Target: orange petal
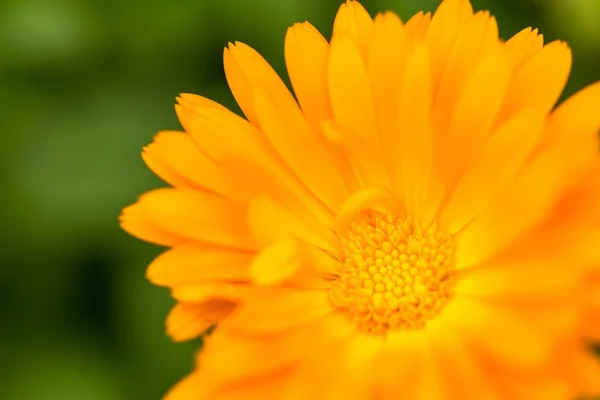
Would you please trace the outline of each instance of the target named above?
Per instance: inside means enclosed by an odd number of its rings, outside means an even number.
[[[546,335],[543,327],[537,327],[523,315],[511,312],[499,307],[492,307],[476,301],[456,298],[451,301],[443,312],[442,317],[456,326],[475,348],[480,349],[480,354],[488,359],[492,363],[512,368],[517,371],[530,370],[545,365],[553,354],[554,335]]]
[[[597,111],[600,107],[600,82],[597,82],[584,88],[569,98],[564,102],[550,115],[546,141],[555,143],[576,141],[581,139],[589,142],[593,145],[598,139],[598,130],[600,127],[600,112]]]
[[[407,211],[410,218],[420,224],[429,222],[436,209],[435,203],[439,198],[438,193],[433,193],[436,189],[436,171],[434,171],[436,164],[437,142],[430,124],[430,118],[432,95],[430,77],[430,59],[426,45],[419,45],[413,52],[408,61],[400,95],[399,106],[399,123],[398,134],[401,148],[397,149],[398,153],[397,162],[393,165],[392,174],[395,187],[400,187],[400,192],[404,193]]]
[[[582,349],[576,354],[574,354],[573,359],[570,363],[572,379],[576,382],[577,391],[577,395],[583,396],[583,398],[596,398],[600,393],[600,363],[597,356],[595,356],[587,349]]]
[[[137,203],[124,210],[122,218],[124,228],[131,234],[143,239],[146,235],[145,227],[149,225],[157,226],[164,231],[181,238],[181,241],[208,243],[236,248],[253,249],[255,245],[251,237],[248,224],[246,220],[245,208],[240,204],[227,199],[203,192],[174,189],[157,189],[142,196]]]
[[[273,146],[305,185],[309,188],[314,195],[332,210],[337,210],[349,193],[342,176],[323,146],[319,141],[294,102],[273,96],[261,88],[256,88],[254,95],[254,108],[263,131]]]
[[[544,112],[549,112],[555,104],[563,90],[568,78],[571,67],[572,57],[569,47],[563,42],[555,41],[545,46],[522,65],[513,78],[506,98],[502,113],[503,118],[510,116],[518,110],[530,108]]]
[[[169,183],[178,188],[204,189],[238,201],[248,201],[252,194],[244,184],[226,170],[220,167],[196,146],[190,135],[181,132],[169,131],[160,132],[155,138],[154,142],[146,147],[143,156],[146,163],[155,173]]]
[[[435,100],[433,113],[436,126],[440,132],[445,132],[452,118],[457,103],[467,83],[473,75],[473,71],[477,68],[480,59],[484,51],[489,49],[498,44],[498,30],[496,20],[486,12],[478,12],[468,20],[466,24],[457,37],[441,77]]]
[[[183,237],[177,232],[173,232],[151,220],[143,213],[138,205],[133,205],[125,208],[119,218],[120,224],[123,230],[140,239],[151,243],[163,246],[173,246],[180,245],[187,242],[187,239]]]
[[[441,2],[434,14],[426,34],[426,40],[430,47],[432,62],[431,77],[432,88],[436,88],[459,31],[473,14],[473,8],[468,0],[446,0]]]
[[[258,243],[264,246],[270,245],[280,240],[295,237],[299,238],[318,247],[334,252],[338,241],[331,231],[320,225],[307,225],[305,220],[302,220],[268,198],[261,197],[256,199],[251,202],[248,210],[248,219],[254,236]]]
[[[357,1],[351,0],[347,0],[346,3],[342,4],[339,9],[335,18],[333,28],[333,35],[335,36],[340,33],[347,35],[352,39],[361,51],[365,51],[373,23],[373,22],[370,16],[363,6]]]
[[[192,285],[214,280],[221,281],[242,281],[248,279],[248,268],[254,255],[252,252],[243,252],[220,248],[202,247],[195,245],[181,245],[160,254],[149,266],[146,274],[148,279],[156,285],[171,287],[185,285]]]
[[[561,261],[552,262],[545,259],[537,261],[528,261],[497,262],[492,265],[475,269],[466,273],[455,285],[454,292],[458,295],[464,295],[476,297],[480,299],[503,299],[509,301],[533,300],[550,302],[563,298],[567,298],[575,293],[580,285],[580,278],[577,273],[564,268]]]
[[[544,120],[537,112],[526,111],[516,115],[510,119],[495,132],[476,159],[472,162],[459,181],[442,215],[441,224],[453,233],[458,232],[478,214],[506,184],[514,178],[538,142],[542,132]]]
[[[167,332],[174,341],[186,341],[194,338],[202,334],[221,320],[233,311],[235,307],[234,303],[219,300],[209,301],[210,302],[196,304],[188,303],[178,303],[170,311],[166,321]]]
[[[406,22],[405,26],[405,30],[409,45],[412,47],[416,46],[418,43],[424,40],[431,21],[431,13],[429,12],[425,14],[421,11],[413,16]]]
[[[310,354],[323,354],[322,351],[327,351],[332,344],[349,335],[348,323],[338,317],[319,318],[276,335],[261,336],[255,335],[240,335],[230,330],[224,325],[220,325],[210,337],[206,338],[204,350],[199,360],[206,374],[213,380],[224,382],[230,387],[245,383],[249,384],[258,383],[266,379],[272,384],[271,380],[279,381],[291,367],[295,367]],[[305,340],[308,336],[313,340]]]
[[[456,259],[461,265],[465,267],[478,265],[493,255],[507,248],[528,231],[533,230],[548,214],[552,209],[559,196],[571,184],[578,179],[572,175],[577,161],[575,153],[571,154],[566,148],[552,148],[539,154],[536,159],[532,160],[518,177],[512,182],[481,212],[477,218],[458,235]]]
[[[370,188],[355,193],[346,200],[338,214],[336,221],[336,231],[341,235],[345,235],[349,228],[350,222],[355,219],[356,215],[365,210],[374,209],[381,209],[393,215],[398,216],[403,210],[399,201],[392,193],[385,189],[381,188]]]
[[[209,386],[204,374],[198,371],[194,371],[176,384],[165,396],[162,400],[204,400],[210,395]]]
[[[368,72],[376,115],[382,154],[385,166],[389,169],[397,158],[399,145],[398,140],[398,104],[404,70],[408,53],[407,41],[402,22],[395,14],[389,12],[377,16],[375,20],[372,33],[369,42],[367,62]]]
[[[509,61],[504,49],[499,44],[494,44],[484,51],[471,75],[465,82],[462,92],[456,100],[456,104],[449,107],[454,107],[448,128],[444,149],[444,155],[446,176],[453,182],[456,178],[480,151],[490,134],[491,129],[503,103],[509,83],[510,68]]]
[[[203,157],[199,150],[193,144],[192,140],[186,133],[173,131],[163,131],[156,135],[153,142],[145,147],[142,153],[142,157],[147,166],[158,176],[167,183],[177,188],[198,189],[203,189],[202,185],[197,182],[196,167],[193,160],[197,157]]]
[[[377,148],[373,140],[376,132],[376,127],[373,101],[366,68],[358,47],[346,34],[336,34],[332,39],[327,70],[328,84],[333,111],[336,122],[373,147]]]
[[[289,288],[267,287],[258,287],[245,295],[241,306],[237,308],[235,312],[229,316],[223,326],[227,329],[233,329],[240,332],[272,334],[296,328],[303,324],[309,323],[317,320],[332,312],[327,291]]]
[[[319,121],[330,118],[332,114],[327,85],[326,69],[329,50],[329,45],[326,39],[311,24],[307,23],[298,23],[288,29],[285,39],[285,57],[287,69],[293,88],[299,103],[308,121]]]
[[[538,29],[533,29],[530,27],[524,29],[509,39],[505,44],[505,46],[511,57],[512,71],[517,70],[535,54],[543,48],[543,35],[538,34]]]
[[[179,107],[179,112],[187,112],[188,130],[196,143],[224,168],[230,172],[244,189],[256,196],[267,194],[283,203],[294,207],[294,211],[309,219],[317,219],[324,224],[333,223],[333,214],[307,190],[270,149],[262,133],[257,128],[238,116],[229,111],[206,107],[196,107],[190,110]]]
[[[174,287],[171,292],[172,297],[179,301],[187,303],[202,303],[215,299],[226,300],[234,302],[240,301],[247,293],[252,291],[255,288],[245,283],[223,282],[213,281],[200,284]]]
[[[290,239],[279,241],[261,251],[254,259],[250,265],[249,274],[252,280],[259,285],[272,285],[280,283],[289,278],[299,270],[302,265],[298,240]]]
[[[231,74],[240,75],[240,79],[244,83],[238,86],[229,83],[234,97],[241,99],[238,103],[246,115],[250,114],[253,118],[247,117],[251,122],[255,123],[257,116],[254,107],[254,91],[257,87],[261,87],[275,98],[282,101],[289,102],[296,102],[284,83],[273,68],[269,64],[259,53],[249,46],[240,42],[236,42],[234,46],[231,42],[225,52],[229,54],[233,64],[238,68]],[[228,67],[226,63],[226,74],[229,82]]]

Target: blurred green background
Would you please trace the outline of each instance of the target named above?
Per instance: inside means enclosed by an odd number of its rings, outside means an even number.
[[[309,20],[328,37],[339,0],[177,0],[148,0],[144,2],[113,0],[1,0],[0,5],[0,96],[2,131],[0,150],[0,219],[2,223],[2,265],[0,269],[0,400],[116,400],[157,399],[192,366],[192,350],[200,343],[174,344],[164,335],[164,318],[171,304],[167,290],[152,287],[144,278],[144,267],[161,249],[138,241],[121,232],[116,219],[122,207],[134,201],[144,191],[162,184],[143,165],[139,152],[158,130],[179,128],[173,108],[174,98],[181,92],[200,93],[235,108],[224,78],[221,59],[227,41],[244,41],[257,49],[283,74],[283,40],[286,28],[294,22]],[[567,94],[600,78],[600,0],[473,0],[475,9],[489,9],[498,19],[504,39],[527,26],[539,27],[548,40],[559,38],[569,41],[574,53],[574,67]],[[434,10],[438,0],[363,0],[371,14],[388,9],[398,12],[404,20],[419,10]]]

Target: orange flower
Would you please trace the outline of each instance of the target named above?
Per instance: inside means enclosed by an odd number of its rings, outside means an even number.
[[[169,287],[178,303],[167,319],[167,330],[175,340],[191,339],[217,324],[197,359],[197,369],[166,396],[170,400],[231,399],[570,399],[579,394],[600,394],[600,367],[586,347],[590,340],[600,340],[600,164],[596,135],[600,125],[600,83],[586,88],[553,110],[571,69],[571,52],[564,42],[544,43],[537,30],[525,29],[506,42],[499,40],[496,22],[487,12],[474,13],[468,0],[444,0],[434,15],[418,13],[404,25],[394,13],[383,13],[373,20],[359,3],[349,0],[339,9],[329,43],[308,22],[290,27],[285,40],[285,59],[297,101],[265,60],[245,43],[231,44],[224,52],[225,73],[234,96],[247,118],[242,118],[208,99],[182,94],[175,109],[186,132],[161,132],[142,154],[148,166],[174,188],[154,190],[123,211],[122,227],[136,237],[171,248],[150,265],[147,276],[155,284]]]

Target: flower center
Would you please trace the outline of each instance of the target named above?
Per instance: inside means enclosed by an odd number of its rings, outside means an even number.
[[[339,309],[345,310],[361,330],[382,335],[390,329],[417,329],[425,327],[426,323],[437,315],[447,303],[452,287],[454,271],[454,244],[453,237],[438,231],[435,225],[423,229],[416,226],[406,217],[394,217],[386,212],[375,210],[367,210],[350,222],[346,235],[341,237],[342,247],[338,255],[340,268],[329,296],[331,303]]]

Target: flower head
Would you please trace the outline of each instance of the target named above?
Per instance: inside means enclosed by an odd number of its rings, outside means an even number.
[[[349,0],[339,8],[330,42],[307,22],[290,27],[285,38],[285,58],[295,97],[260,54],[243,43],[230,44],[224,53],[225,76],[245,119],[206,98],[183,93],[175,108],[185,132],[162,131],[142,154],[149,167],[173,187],[149,192],[122,213],[122,227],[134,236],[171,248],[149,265],[148,276],[155,284],[169,287],[178,302],[167,319],[167,330],[176,341],[196,337],[217,324],[199,355],[196,370],[169,393],[168,400],[217,399],[569,399],[580,394],[600,394],[600,367],[586,348],[588,341],[600,339],[600,161],[596,137],[600,124],[600,83],[586,88],[555,108],[570,71],[571,53],[565,42],[544,43],[537,30],[525,29],[505,42],[499,39],[496,21],[486,12],[474,12],[468,0],[444,0],[433,15],[420,13],[403,24],[394,13],[382,13],[373,20],[358,2]]]

